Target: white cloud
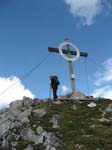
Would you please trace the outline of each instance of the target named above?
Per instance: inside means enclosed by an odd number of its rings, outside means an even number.
[[[103,0],[65,0],[66,4],[69,5],[71,14],[73,14],[74,17],[79,17],[81,20],[84,26],[85,25],[91,25],[93,22],[95,17],[99,14],[100,14],[101,10],[102,10],[103,6],[102,4]]]
[[[8,106],[9,103],[15,100],[22,99],[24,96],[32,98],[36,97],[31,93],[32,92],[28,89],[25,89],[24,85],[21,83],[20,79],[14,76],[12,77],[7,78],[3,77],[0,77],[0,108],[6,106]]]
[[[93,92],[92,95],[95,97],[103,97],[112,99],[112,58],[107,59],[105,62],[102,63],[102,69],[104,70],[99,70],[95,75],[96,79],[94,85],[95,83],[96,88]]]
[[[94,91],[92,95],[95,97],[101,97],[108,98],[112,99],[112,87],[110,86],[106,86],[99,88]]]
[[[65,85],[62,85],[61,89],[62,87],[62,92],[63,94],[67,93],[70,89]]]
[[[107,60],[103,63],[102,62],[103,71],[101,72],[102,71],[98,72],[97,73],[96,75],[97,79],[95,83],[96,86],[99,86],[106,82],[108,82],[112,81],[112,58],[110,58]]]

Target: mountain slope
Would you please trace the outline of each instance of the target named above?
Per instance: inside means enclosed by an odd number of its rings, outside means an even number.
[[[59,100],[55,101],[51,100],[34,100],[27,98],[22,99],[24,100],[19,100],[11,103],[9,109],[0,110],[0,150],[4,149],[8,150],[76,150],[111,150],[112,146],[112,101],[107,99],[102,99],[97,101],[91,102],[86,100],[86,101],[64,100]],[[96,104],[94,105],[87,105],[89,104]]]

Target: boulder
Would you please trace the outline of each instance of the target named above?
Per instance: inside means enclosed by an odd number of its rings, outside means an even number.
[[[40,143],[38,141],[38,137],[33,130],[29,127],[30,128],[26,128],[22,129],[20,134],[24,140],[28,141],[33,142],[36,144]]]
[[[10,105],[10,109],[18,109],[23,107],[24,106],[23,101],[23,100],[17,100],[12,102],[8,105]]]
[[[39,102],[41,101],[37,102],[39,101],[36,99],[32,99],[28,97],[23,97],[23,99],[22,100],[18,100],[14,101],[9,104],[11,110],[12,109],[18,109],[24,107],[28,107],[28,108],[32,106],[34,104],[40,103]]]
[[[106,107],[106,112],[112,112],[112,104],[109,104],[107,108]]]
[[[28,147],[23,150],[34,150],[32,146],[30,144],[27,146]]]
[[[70,99],[75,100],[86,100],[86,95],[80,92],[76,91],[77,92],[73,92],[70,97]]]
[[[33,112],[32,112],[34,116],[41,117],[43,117],[47,112],[46,113],[45,109],[35,109],[37,110],[33,110]]]
[[[49,146],[49,149],[48,150],[52,148],[50,147],[56,147],[60,146],[60,139],[57,138],[54,134],[49,132],[50,133],[46,133],[45,135],[45,139],[46,139],[44,143],[44,145],[46,146],[46,150]]]
[[[32,99],[28,97],[23,97],[23,103],[24,107],[28,107],[29,108],[30,107],[38,101],[36,99]]]
[[[72,111],[73,110],[77,110],[77,108],[75,104],[71,106]]]
[[[51,119],[50,122],[54,123],[53,124],[53,128],[59,128],[58,122],[61,118],[61,116],[57,114],[54,114]]]
[[[18,115],[17,119],[21,121],[21,123],[29,123],[29,119],[28,118],[31,114],[31,109],[26,109],[26,110],[22,112]]]
[[[87,105],[87,106],[91,108],[94,107],[96,107],[96,103],[92,102]]]
[[[44,129],[40,126],[38,126],[36,130],[37,134],[40,135],[44,132]]]

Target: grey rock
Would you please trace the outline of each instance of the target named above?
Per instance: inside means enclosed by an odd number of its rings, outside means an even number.
[[[48,113],[44,110],[46,109],[35,109],[37,110],[33,110],[33,115],[37,117],[42,117]]]
[[[52,101],[53,104],[57,104],[58,105],[63,103],[59,100],[55,100],[57,101]]]
[[[17,146],[18,142],[11,142],[11,146],[14,148]]]
[[[94,124],[89,127],[91,128],[95,128],[97,126]]]
[[[71,108],[73,110],[77,110],[77,109],[76,105],[72,105]]]
[[[8,142],[7,139],[4,138],[2,144],[2,149],[5,150],[10,150],[10,147]]]
[[[18,129],[18,131],[21,127],[22,129],[22,123],[20,121],[16,121],[11,124],[11,128],[9,129]]]
[[[76,144],[75,147],[76,150],[79,150],[83,149],[83,145],[79,144]]]
[[[28,145],[27,148],[23,149],[26,150],[34,150],[32,146],[30,145]]]
[[[34,142],[33,147],[32,144],[27,145],[26,149],[23,150],[33,150],[34,143],[35,145],[42,144],[47,148],[49,147],[49,150],[56,150],[55,146],[56,147],[58,147],[60,140],[52,133],[46,132],[41,126],[36,127],[39,122],[38,120],[36,124],[35,122],[32,127],[35,128],[37,127],[36,133],[32,128],[31,130],[30,121],[31,117],[37,117],[37,121],[39,116],[40,117],[43,117],[47,112],[44,108],[42,109],[34,109],[36,108],[31,106],[34,104],[38,104],[38,102],[34,102],[36,101],[29,98],[29,99],[25,97],[24,98],[23,100],[18,100],[11,103],[10,102],[10,107],[6,109],[0,110],[0,146],[3,146],[1,147],[0,148],[2,150],[16,150],[16,146],[19,144],[19,140],[22,139],[26,141],[33,142]],[[53,127],[55,128],[59,127],[58,122],[61,118],[61,116],[57,114],[54,114],[52,117]],[[51,100],[48,104],[52,104]],[[41,102],[41,106],[45,104]],[[50,108],[50,105],[49,106]]]
[[[54,123],[53,124],[53,128],[59,128],[60,127],[58,123],[58,122],[61,118],[61,116],[57,114],[54,114],[51,119],[50,122]]]
[[[112,112],[112,104],[109,104],[107,108],[106,107],[106,112]]]
[[[51,147],[50,150],[56,150],[56,148],[55,147]]]
[[[23,97],[23,103],[24,107],[28,107],[28,108],[32,106],[36,101],[28,97]]]
[[[70,99],[75,100],[86,100],[86,98],[85,94],[84,94],[80,92],[77,91],[73,93],[72,94],[70,97]]]
[[[24,100],[17,100],[12,102],[8,105],[10,105],[10,109],[18,109],[24,106],[23,101]]]
[[[96,107],[96,103],[92,102],[87,105],[87,106],[91,108]]]
[[[12,132],[9,132],[11,133],[7,136],[7,140],[10,142],[14,141],[12,140],[18,141],[20,137],[20,135],[18,135]]]
[[[17,145],[18,145],[18,142],[11,142],[11,146],[13,150],[14,149],[15,150]]]
[[[11,128],[11,124],[13,124],[8,120],[1,120],[0,125],[0,137],[4,135],[6,134],[4,133],[8,133],[9,129]]]
[[[9,108],[2,108],[4,109],[0,109],[0,115],[9,111]]]
[[[36,144],[43,143],[43,137],[44,139],[43,135],[38,135],[40,136],[36,135],[36,133],[30,128],[26,128],[22,130],[21,133],[22,138],[27,141],[34,142]]]
[[[33,104],[37,104],[37,101],[34,99],[29,98],[27,97],[23,97],[23,99],[22,100],[18,100],[14,101],[9,104],[11,110],[12,109],[18,109],[24,107],[28,107],[28,108],[32,106]]]
[[[29,117],[31,114],[31,109],[26,109],[26,110],[20,113],[18,117],[18,120],[22,121],[20,122],[23,123],[29,123],[28,115]]]
[[[10,114],[9,115],[14,118],[14,120],[20,115],[21,111],[22,110],[16,109],[10,109],[9,113],[10,111]]]
[[[45,139],[46,139],[44,143],[45,146],[46,144],[46,147],[58,147],[60,145],[59,142],[60,140],[52,133],[48,133],[45,135]]]
[[[97,119],[101,122],[105,122],[106,123],[107,122],[108,123],[112,122],[108,119],[106,117],[105,119],[106,111],[102,111],[102,118],[101,119]]]
[[[15,113],[11,110],[10,112],[10,108],[9,111],[7,111],[2,114],[0,114],[0,138],[2,135],[6,135],[10,133],[8,132],[14,128],[18,128],[22,126],[21,122],[19,121],[18,123],[17,118],[18,114],[19,116],[20,111],[15,111]]]
[[[24,138],[22,139],[26,140],[37,143],[38,139],[38,138],[35,134],[33,130],[30,128],[24,128],[23,130],[22,128],[20,135]]]
[[[110,122],[110,120],[105,118],[97,119],[101,122]]]
[[[45,136],[41,135],[39,136],[38,137],[38,143],[42,144],[44,141],[44,137]]]
[[[47,145],[45,149],[46,150],[50,150],[51,146],[49,145]]]
[[[94,136],[92,135],[84,135],[82,136],[88,138]]]
[[[49,145],[48,144],[45,150],[56,150],[56,148]]]
[[[38,126],[36,130],[37,134],[40,135],[44,132],[44,129],[40,126]]]
[[[28,124],[30,121],[28,117],[25,117],[21,119],[21,123],[26,124]]]
[[[62,117],[58,114],[54,114],[53,116],[52,114],[52,119],[55,120],[60,120],[61,118]]]
[[[104,111],[102,111],[102,118],[105,118],[106,112]]]

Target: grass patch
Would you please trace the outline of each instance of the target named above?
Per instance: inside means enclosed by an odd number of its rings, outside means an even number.
[[[43,117],[39,118],[35,117],[30,118],[30,123],[33,129],[33,125],[36,124],[36,128],[38,126],[42,126],[44,130],[48,132],[52,132],[56,135],[57,132],[63,135],[62,141],[63,140],[64,141],[66,149],[62,147],[59,147],[58,150],[73,150],[78,149],[78,146],[82,147],[82,150],[94,150],[99,149],[106,150],[110,150],[112,146],[112,124],[107,125],[103,125],[98,119],[100,119],[102,115],[102,110],[103,112],[106,108],[112,101],[103,99],[105,100],[101,100],[94,102],[98,105],[94,108],[90,108],[86,105],[90,102],[85,101],[81,103],[79,103],[71,101],[59,104],[53,104],[49,102],[45,103],[43,103],[40,105],[34,107],[34,109],[46,108],[47,114]],[[52,129],[52,123],[50,123],[50,120],[54,114],[58,114],[61,116],[61,120],[59,122],[60,128],[56,129]],[[109,112],[105,114],[107,119],[112,118],[112,113]],[[75,105],[77,109],[73,111],[72,106]]]

